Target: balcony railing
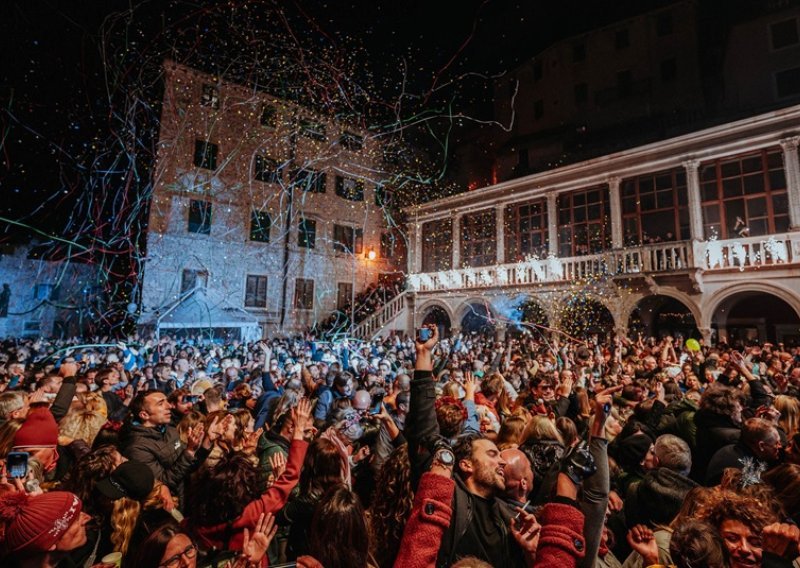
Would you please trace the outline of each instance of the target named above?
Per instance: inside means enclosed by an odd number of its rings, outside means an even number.
[[[680,241],[605,252],[592,255],[562,258],[551,256],[542,259],[534,258],[515,263],[409,275],[409,288],[419,292],[513,286],[540,283],[555,283],[607,276],[649,273],[665,273],[693,269],[708,271],[751,268],[800,262],[800,233],[785,234],[720,241],[712,240],[702,242]]]

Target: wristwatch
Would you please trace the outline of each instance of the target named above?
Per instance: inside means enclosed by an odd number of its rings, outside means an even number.
[[[436,450],[433,456],[433,460],[437,462],[446,467],[453,467],[455,463],[455,456],[453,452],[448,448],[440,448]]]

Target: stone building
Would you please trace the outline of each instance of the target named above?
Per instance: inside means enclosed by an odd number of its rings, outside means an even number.
[[[248,86],[232,83],[169,61],[165,62],[165,86],[142,286],[143,326],[157,324],[167,310],[175,314],[175,304],[192,298],[199,314],[224,307],[230,313],[237,312],[236,321],[255,320],[263,331],[293,332],[304,329],[351,300],[352,296],[394,269],[396,235],[388,231],[385,206],[392,196],[384,181],[388,178],[379,140],[353,125],[345,124]],[[196,324],[186,320],[186,329],[216,327],[198,316]],[[200,296],[193,293],[198,288],[205,292]]]
[[[4,244],[0,252],[0,337],[50,337],[63,338],[89,333],[91,324],[103,313],[104,291],[99,282],[99,272],[95,266],[82,259],[80,253],[73,254],[65,247],[54,247],[37,242],[27,245]]]
[[[472,331],[489,325],[501,333],[521,327],[542,330],[556,325],[578,335],[612,330],[739,340],[757,339],[800,344],[800,170],[798,159],[800,136],[800,105],[759,115],[435,201],[410,210],[409,291],[358,329],[362,335],[414,329],[424,322],[435,322],[446,331]]]

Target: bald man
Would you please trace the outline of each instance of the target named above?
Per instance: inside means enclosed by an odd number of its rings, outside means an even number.
[[[534,475],[530,462],[526,455],[521,451],[517,449],[505,449],[500,454],[501,458],[506,461],[506,465],[504,469],[505,477],[505,490],[503,493],[503,498],[506,503],[513,507],[520,507],[528,501],[528,493],[532,490]]]

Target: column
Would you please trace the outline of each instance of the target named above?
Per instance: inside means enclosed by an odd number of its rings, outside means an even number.
[[[798,144],[800,144],[800,136],[796,136],[779,141],[783,152],[789,208],[790,228],[794,230],[800,229],[800,160],[798,160]]]
[[[695,241],[700,241],[704,240],[701,204],[700,195],[699,170],[699,161],[693,159],[682,162],[686,171],[687,181],[688,202],[690,225],[690,231],[691,239]]]
[[[453,244],[452,257],[452,268],[456,270],[460,268],[460,259],[461,233],[460,229],[463,213],[459,212],[454,215],[452,222],[452,240]]]
[[[412,274],[420,273],[422,269],[422,223],[417,222],[411,225],[411,247],[412,253],[409,259],[409,269]]]
[[[548,229],[549,251],[553,256],[558,256],[558,222],[557,199],[557,193],[549,193],[547,197]]]
[[[611,223],[611,240],[612,248],[619,249],[623,247],[623,236],[621,210],[621,202],[619,190],[620,186],[620,177],[609,177],[607,181],[609,192]]]
[[[505,262],[504,217],[505,205],[496,205],[496,252],[497,264],[504,264]]]

